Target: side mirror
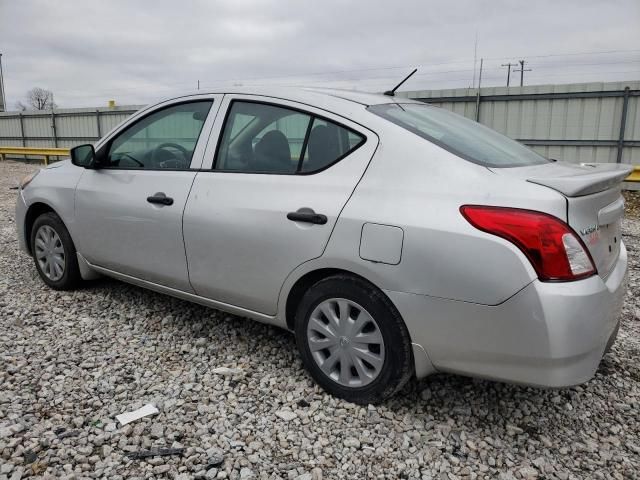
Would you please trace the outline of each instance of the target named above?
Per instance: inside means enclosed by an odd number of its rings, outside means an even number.
[[[85,168],[95,168],[95,150],[93,145],[89,144],[83,144],[85,145],[80,145],[73,148],[70,151],[71,160],[74,165]]]

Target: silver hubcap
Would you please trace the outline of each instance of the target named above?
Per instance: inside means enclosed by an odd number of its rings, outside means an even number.
[[[47,225],[43,225],[37,230],[35,238],[35,256],[42,272],[47,278],[53,281],[57,281],[64,275],[65,267],[65,254],[61,239],[55,230],[51,227]]]
[[[325,375],[341,385],[352,387],[366,386],[378,376],[384,364],[385,350],[382,335],[377,324],[371,315],[362,307],[351,300],[336,298],[323,301],[312,312],[307,328],[307,341],[313,358]]]

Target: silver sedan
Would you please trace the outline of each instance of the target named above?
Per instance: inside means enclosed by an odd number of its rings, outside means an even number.
[[[17,230],[22,248],[31,256],[43,281],[54,289],[70,289],[101,274],[293,331],[304,364],[313,378],[330,393],[357,403],[377,403],[394,394],[413,376],[421,378],[435,372],[448,372],[540,386],[565,386],[588,381],[615,338],[625,289],[627,254],[619,231],[624,208],[620,188],[630,167],[616,164],[578,166],[549,160],[487,128],[442,109],[398,97],[321,89],[238,89],[231,92],[200,93],[166,100],[136,113],[94,145],[74,147],[70,161],[58,162],[23,180],[17,200]]]

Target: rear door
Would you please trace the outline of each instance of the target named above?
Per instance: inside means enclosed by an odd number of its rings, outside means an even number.
[[[98,148],[97,155],[102,161],[102,168],[85,170],[76,188],[75,206],[76,224],[75,240],[79,252],[92,264],[124,274],[181,290],[192,291],[189,282],[182,233],[182,213],[194,179],[201,164],[206,143],[221,97],[208,95],[168,102],[133,119]]]
[[[203,164],[210,169],[197,174],[186,207],[184,217],[184,236],[191,283],[197,294],[222,302],[270,315],[275,314],[279,291],[287,275],[299,265],[322,254],[339,214],[362,176],[379,142],[375,134],[344,118],[316,109],[290,102],[252,96],[233,95],[225,96]]]

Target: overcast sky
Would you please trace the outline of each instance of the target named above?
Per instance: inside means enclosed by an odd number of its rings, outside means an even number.
[[[483,87],[506,84],[506,68],[499,65],[524,58],[532,72],[525,72],[525,84],[539,84],[640,79],[640,0],[535,0],[444,1],[250,0],[162,0],[56,1],[0,0],[0,41],[8,109],[13,109],[31,87],[39,86],[52,90],[59,107],[104,106],[110,98],[121,104],[144,104],[162,96],[195,89],[199,79],[202,88],[241,84],[315,85],[378,91],[391,87],[416,65],[420,72],[402,88],[407,90],[472,86],[474,74],[474,42],[478,36],[477,58],[484,57]],[[519,74],[514,73],[511,82],[519,83]]]

